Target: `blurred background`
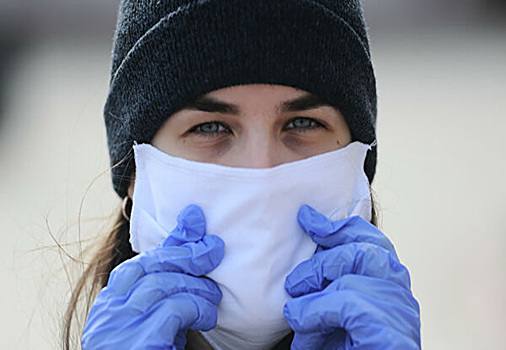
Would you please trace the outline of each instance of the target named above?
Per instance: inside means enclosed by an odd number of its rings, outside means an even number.
[[[382,228],[392,239],[402,260],[411,270],[413,290],[421,305],[423,349],[503,349],[506,324],[506,230],[503,221],[506,216],[504,174],[506,170],[504,134],[506,129],[506,2],[501,0],[363,0],[370,31],[373,56],[377,75],[379,102],[378,136],[379,142],[379,165],[374,187],[380,204]],[[110,214],[121,205],[110,185],[105,133],[102,120],[102,107],[107,93],[110,54],[118,1],[88,0],[52,0],[36,1],[0,0],[0,260],[1,296],[0,336],[4,349],[57,349],[62,316],[75,270],[63,268],[70,262],[64,251],[78,252],[80,238],[86,240],[103,231],[110,222]],[[66,250],[57,248],[58,241]]]

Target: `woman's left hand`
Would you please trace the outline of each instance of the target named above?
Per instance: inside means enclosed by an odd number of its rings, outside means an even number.
[[[284,310],[285,317],[295,333],[291,349],[359,349],[398,350],[420,349],[420,317],[419,306],[410,289],[410,280],[408,270],[399,262],[393,246],[386,236],[371,224],[357,216],[335,222],[331,222],[324,216],[308,206],[303,206],[299,212],[298,219],[301,226],[319,246],[317,253],[309,260],[299,264],[287,278],[285,288],[293,298],[286,303]]]

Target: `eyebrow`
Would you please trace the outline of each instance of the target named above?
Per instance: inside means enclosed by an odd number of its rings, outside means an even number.
[[[201,96],[192,102],[186,105],[183,109],[190,110],[195,110],[212,113],[218,113],[234,115],[240,115],[240,108],[236,105],[224,102],[212,97],[206,96]],[[329,103],[315,95],[310,93],[307,93],[294,99],[283,102],[278,108],[280,112],[292,112],[305,111],[325,106],[331,106]]]
[[[314,109],[325,106],[332,106],[328,102],[313,94],[307,93],[292,100],[284,102],[281,106],[280,110],[283,112],[293,112],[304,111]]]

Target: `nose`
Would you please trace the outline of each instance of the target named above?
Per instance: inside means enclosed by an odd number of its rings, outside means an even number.
[[[244,141],[243,147],[241,147],[241,150],[238,155],[240,158],[240,167],[249,168],[270,168],[282,164],[283,160],[282,149],[274,136],[271,136],[269,132],[256,130],[256,132],[252,132]]]

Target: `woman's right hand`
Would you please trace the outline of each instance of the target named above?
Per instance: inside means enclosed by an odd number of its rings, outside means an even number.
[[[205,218],[200,208],[191,204],[178,215],[178,225],[160,247],[143,253],[119,265],[112,271],[107,285],[98,295],[89,314],[82,337],[82,346],[83,350],[98,349],[183,349],[186,342],[186,331],[190,329],[207,331],[216,326],[217,318],[217,306],[221,299],[222,294],[214,282],[203,276],[216,268],[223,258],[224,250],[223,241],[217,236],[205,234]]]

